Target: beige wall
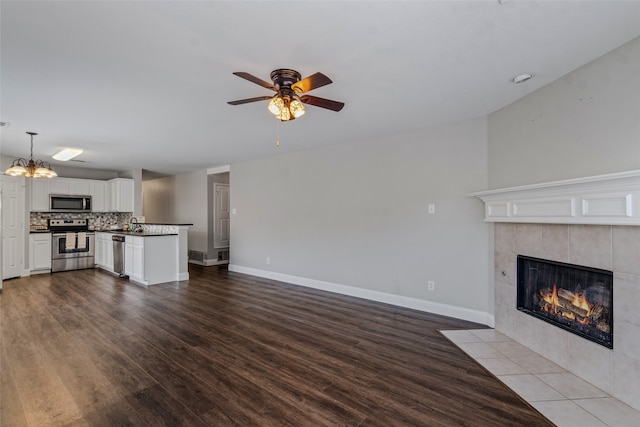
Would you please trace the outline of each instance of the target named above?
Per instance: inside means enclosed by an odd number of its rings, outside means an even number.
[[[169,223],[194,224],[189,227],[188,240],[189,250],[207,252],[207,233],[208,223],[207,218],[208,200],[206,171],[202,170],[194,172],[168,177],[160,178],[143,182],[142,191],[143,200],[142,213],[145,217],[146,222],[161,223]]]
[[[176,214],[175,209],[175,197],[176,189],[175,176],[171,176],[142,182],[142,213],[145,217],[146,222],[155,223],[161,223],[174,222]]]
[[[489,116],[489,188],[493,189],[558,180],[640,169],[640,59],[640,37],[500,110]]]
[[[231,207],[238,212],[231,217],[231,267],[249,268],[260,274],[276,273],[301,278],[312,284],[316,281],[347,287],[391,301],[425,301],[489,313],[493,311],[493,285],[488,283],[488,244],[489,226],[483,223],[483,204],[467,193],[486,188],[486,119],[478,119],[449,124],[413,132],[336,145],[330,147],[231,165]],[[435,291],[427,291],[428,280],[435,281]],[[436,214],[428,214],[428,204],[435,204]]]

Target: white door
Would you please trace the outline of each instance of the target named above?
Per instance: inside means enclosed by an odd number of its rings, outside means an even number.
[[[25,204],[24,177],[19,177],[1,176],[1,181],[2,203],[1,207],[2,225],[2,263],[3,279],[17,277],[21,276],[23,271],[24,243],[25,234],[24,229],[24,206]]]
[[[214,201],[214,248],[224,248],[229,247],[230,233],[230,194],[229,185],[227,184],[214,183],[214,190],[215,194]]]

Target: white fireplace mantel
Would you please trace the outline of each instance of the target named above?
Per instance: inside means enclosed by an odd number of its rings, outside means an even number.
[[[625,172],[508,188],[477,192],[470,195],[480,198],[485,204],[485,222],[548,223],[614,225],[640,225],[640,170]]]

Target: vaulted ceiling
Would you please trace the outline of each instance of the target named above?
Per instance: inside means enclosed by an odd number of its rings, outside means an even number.
[[[379,136],[396,134],[440,123],[485,116],[640,35],[640,2],[628,1],[259,1],[4,1],[0,2],[1,44],[0,121],[10,123],[1,129],[1,154],[10,158],[29,155],[28,130],[40,133],[34,140],[34,156],[46,160],[62,146],[85,149],[73,166],[112,170],[137,168],[171,174]],[[268,95],[274,93],[231,74],[243,70],[269,82],[269,73],[276,68],[293,68],[305,76],[321,71],[334,81],[310,94],[347,103],[340,113],[309,106],[304,117],[282,124],[267,111],[267,101],[233,106],[226,101]],[[508,82],[512,76],[526,72],[535,72],[535,78],[519,85]]]

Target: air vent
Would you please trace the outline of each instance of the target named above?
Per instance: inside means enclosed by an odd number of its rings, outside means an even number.
[[[229,259],[229,250],[225,250],[221,251],[218,251],[217,261],[228,261]]]
[[[201,251],[189,250],[188,252],[188,256],[189,260],[204,262],[204,253]]]

